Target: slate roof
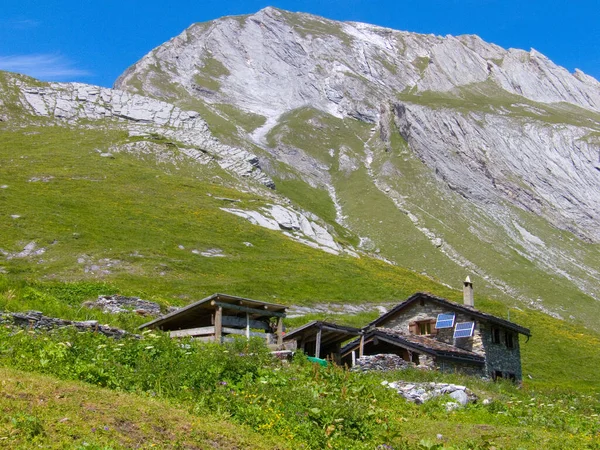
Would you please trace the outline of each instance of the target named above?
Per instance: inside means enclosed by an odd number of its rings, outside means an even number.
[[[517,324],[490,314],[482,312],[472,307],[450,301],[446,299],[426,293],[416,293],[389,311],[373,321],[365,327],[366,329],[381,326],[398,313],[405,308],[417,301],[422,300],[435,302],[452,310],[459,311],[477,318],[511,330],[529,337],[531,335],[530,330]]]
[[[365,341],[376,338],[401,348],[404,348],[418,352],[432,355],[437,357],[468,362],[476,364],[484,364],[485,358],[482,356],[470,351],[462,349],[446,343],[420,335],[409,334],[397,330],[381,328],[377,328],[370,331],[365,334]],[[357,339],[344,346],[341,351],[342,355],[346,354],[359,346],[359,340]]]

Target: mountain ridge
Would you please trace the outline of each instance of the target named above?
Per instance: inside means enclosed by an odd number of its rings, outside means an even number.
[[[467,271],[475,275],[485,294],[515,299],[560,318],[570,317],[591,324],[590,313],[598,308],[598,219],[600,210],[595,192],[600,190],[594,152],[600,129],[600,117],[595,111],[572,105],[540,103],[506,91],[491,78],[441,91],[421,90],[450,70],[441,56],[457,46],[467,47],[465,57],[473,57],[475,47],[491,58],[503,49],[470,36],[449,39],[387,30],[364,24],[342,24],[313,16],[268,9],[256,14],[193,25],[179,36],[149,53],[154,59],[133,65],[116,84],[130,94],[142,93],[156,100],[130,97],[146,105],[161,100],[158,117],[165,111],[183,111],[198,124],[198,139],[166,122],[149,124],[144,116],[122,119],[141,141],[151,140],[154,134],[173,141],[180,152],[194,154],[200,162],[215,161],[241,182],[236,189],[258,193],[268,201],[264,206],[222,209],[261,226],[336,251],[370,255],[451,285]],[[69,84],[35,85],[19,93],[31,112],[70,125],[106,119],[95,88]],[[210,49],[222,44],[223,32],[234,30],[240,40],[246,26],[271,38],[237,41],[250,58],[250,69],[238,72],[239,52],[225,60],[233,40],[217,53]],[[409,66],[393,66],[378,49],[393,41],[404,43]],[[162,153],[156,142],[137,142],[111,148],[113,152]],[[367,77],[395,71],[421,83],[411,87],[396,81],[387,87],[385,77],[374,83]],[[304,47],[342,57],[311,61]],[[275,189],[276,202],[248,178]],[[432,58],[419,40],[438,43]],[[535,53],[519,51],[548,66],[556,67]],[[60,100],[71,116],[68,120],[54,105]],[[365,43],[356,43],[360,34],[371,36]],[[363,52],[357,56],[347,43],[358,46]],[[272,84],[284,69],[293,71]],[[293,38],[284,42],[274,39],[282,34]],[[290,79],[301,80],[279,91]],[[575,299],[565,308],[564,297]],[[280,64],[265,64],[279,57]],[[193,79],[193,86],[179,83]],[[515,52],[503,51],[513,59]],[[243,95],[233,95],[243,87]],[[585,79],[592,89],[595,82]]]

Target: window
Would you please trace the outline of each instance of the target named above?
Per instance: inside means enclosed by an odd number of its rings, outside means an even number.
[[[425,321],[427,322],[420,322],[418,323],[419,329],[419,334],[422,335],[426,335],[431,334],[431,325],[429,321]]]
[[[435,319],[428,319],[424,320],[416,321],[409,323],[409,333],[417,335],[434,335],[437,333],[437,329],[434,328],[436,321]]]
[[[507,348],[512,349],[515,347],[514,338],[513,333],[507,331],[506,333],[505,331],[505,343]]]
[[[501,329],[493,327],[495,328],[492,328],[492,343],[496,344],[500,344],[501,342],[500,334],[500,330]]]
[[[436,329],[448,328],[452,328],[454,325],[455,315],[453,314],[440,314],[437,316],[437,320],[435,326]]]
[[[460,338],[471,337],[473,334],[475,322],[462,322],[461,323],[457,323],[455,328],[453,337],[456,339],[456,338]]]

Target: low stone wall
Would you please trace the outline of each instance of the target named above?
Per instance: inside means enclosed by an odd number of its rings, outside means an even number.
[[[394,354],[378,354],[376,355],[368,355],[358,358],[355,365],[350,369],[353,371],[363,372],[370,371],[383,371],[402,370],[416,367],[414,363],[406,361],[399,356]]]
[[[139,337],[124,330],[106,325],[100,325],[96,320],[84,321],[72,321],[44,316],[42,312],[36,311],[26,311],[28,312],[6,313],[0,313],[0,323],[10,324],[24,328],[48,330],[62,328],[69,326],[73,326],[80,331],[95,332],[101,333],[109,337],[118,339],[128,335],[129,336]]]

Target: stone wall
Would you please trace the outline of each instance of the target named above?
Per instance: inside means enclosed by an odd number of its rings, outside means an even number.
[[[459,373],[474,376],[483,377],[487,377],[486,367],[482,364],[471,364],[464,362],[459,362],[452,360],[443,359],[438,357],[435,361],[435,368],[442,372],[449,373]]]
[[[0,323],[6,323],[25,328],[46,330],[62,328],[72,326],[81,331],[97,332],[113,338],[121,338],[127,335],[139,337],[137,335],[133,335],[124,330],[106,325],[100,325],[96,320],[84,321],[72,321],[44,316],[42,312],[36,311],[26,311],[28,312],[8,313],[0,313]]]
[[[417,301],[407,307],[397,315],[383,325],[384,327],[398,330],[409,334],[409,324],[414,321],[431,320],[435,320],[439,314],[455,314],[455,323],[475,321],[475,327],[473,336],[468,338],[453,339],[453,328],[438,329],[434,339],[473,352],[482,356],[485,354],[479,323],[475,318],[467,314],[455,311],[433,302],[423,301],[425,302]]]
[[[519,338],[519,334],[503,328],[495,327],[500,329],[500,343],[494,343],[492,339],[493,334],[492,330],[495,326],[488,323],[481,323],[483,344],[486,360],[486,369],[487,375],[491,378],[495,378],[496,371],[502,372],[502,377],[507,378],[512,374],[516,381],[520,381],[522,377],[521,360]],[[505,341],[505,337],[506,333],[512,333],[513,337],[513,348],[507,348]]]

